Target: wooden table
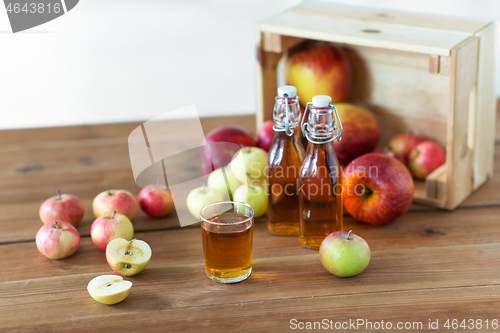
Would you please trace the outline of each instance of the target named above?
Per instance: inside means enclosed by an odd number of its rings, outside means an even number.
[[[500,146],[496,146],[495,176],[452,213],[414,204],[408,213],[387,227],[372,227],[345,217],[345,229],[352,229],[367,240],[372,250],[372,260],[365,272],[353,278],[342,279],[329,274],[321,265],[317,251],[300,248],[297,238],[272,236],[267,232],[264,219],[256,221],[254,238],[253,263],[254,272],[248,280],[234,285],[221,285],[205,277],[199,226],[180,228],[175,214],[163,219],[150,219],[139,211],[133,221],[137,237],[150,243],[154,255],[146,271],[129,279],[135,284],[128,298],[120,304],[108,306],[97,303],[87,294],[86,285],[96,275],[112,273],[102,252],[94,246],[88,234],[92,222],[91,203],[97,193],[110,188],[125,188],[137,195],[140,190],[134,182],[128,155],[127,136],[138,123],[4,131],[0,135],[0,332],[21,331],[72,331],[77,332],[108,331],[140,332],[263,331],[292,331],[294,324],[318,321],[347,322],[361,319],[379,323],[422,322],[423,331],[427,330],[429,321],[439,320],[439,332],[447,319],[482,319],[484,332],[487,320],[500,319]],[[85,220],[77,227],[82,236],[81,246],[74,256],[63,260],[49,260],[39,253],[34,242],[35,234],[42,224],[37,216],[40,203],[54,194],[56,189],[79,196],[86,207]],[[238,124],[254,130],[254,116],[207,119],[202,123],[205,132],[221,124]],[[359,331],[368,331],[365,326],[360,326]]]

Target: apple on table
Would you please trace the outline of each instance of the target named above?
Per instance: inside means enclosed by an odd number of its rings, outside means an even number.
[[[112,305],[121,302],[128,296],[132,286],[132,282],[124,280],[122,276],[116,275],[102,275],[92,279],[87,286],[87,290],[92,298],[98,302],[104,304]]]
[[[56,220],[63,220],[75,226],[80,223],[84,214],[84,206],[78,197],[70,194],[61,194],[59,190],[57,190],[57,195],[45,200],[40,207],[39,212],[40,219],[44,224]]]
[[[140,208],[148,215],[152,217],[162,217],[166,216],[174,209],[174,205],[173,196],[170,190],[159,185],[148,185],[139,192],[138,199],[138,203]]]
[[[241,147],[254,147],[256,144],[254,137],[250,131],[238,126],[221,126],[209,132],[205,137],[205,141],[209,149],[202,149],[201,155],[203,175],[208,175],[216,169],[226,166],[230,163],[233,156]]]
[[[268,199],[266,193],[265,186],[259,185],[254,183],[252,184],[243,184],[235,191],[234,196],[234,201],[242,202],[250,205],[254,210],[254,217],[257,218],[264,216],[267,212],[268,208]]]
[[[93,212],[96,218],[103,215],[107,215],[112,214],[114,210],[118,213],[126,216],[131,220],[135,214],[137,204],[135,198],[129,191],[120,189],[112,189],[101,192],[97,195],[93,201],[92,208],[93,206]]]
[[[48,258],[53,259],[62,259],[73,255],[77,250],[80,244],[80,236],[76,228],[71,224],[65,221],[57,220],[55,221],[47,222],[39,229],[36,235],[36,245],[39,251]]]
[[[355,159],[345,168],[343,180],[343,198],[344,206],[348,213],[357,220],[366,223],[376,225],[381,225],[389,223],[406,213],[410,207],[413,199],[414,189],[414,184],[410,173],[404,165],[392,157],[381,154],[374,154],[370,153],[361,156]]]
[[[122,238],[116,238],[109,242],[106,248],[106,259],[111,268],[117,273],[122,275],[131,276],[139,273],[147,266],[151,258],[152,254],[150,246],[144,241],[135,239],[129,240]]]
[[[367,243],[363,238],[352,233],[352,231],[347,232],[343,231],[337,231],[328,235],[323,241],[320,247],[319,252],[320,260],[322,264],[330,273],[340,277],[349,277],[357,275],[364,271],[370,262],[371,256],[371,252]]]
[[[230,200],[236,190],[242,183],[241,181],[236,178],[231,168],[227,167],[223,167],[215,170],[209,176],[207,182],[208,187],[216,190],[222,194],[225,201]]]
[[[263,180],[266,176],[266,170],[268,163],[268,153],[263,149],[256,147],[243,147],[234,155],[233,159],[229,165],[235,177],[242,183],[247,183],[256,180]]]
[[[199,215],[202,208],[207,205],[215,202],[224,201],[224,197],[220,192],[215,189],[206,186],[202,186],[192,190],[188,195],[186,199],[187,208],[193,217],[198,220],[201,219]]]
[[[116,238],[123,238],[127,240],[132,240],[134,233],[134,229],[131,222],[127,216],[114,212],[109,215],[103,215],[99,217],[92,223],[90,231],[92,241],[97,247],[103,251],[106,251],[106,247],[109,242]]]

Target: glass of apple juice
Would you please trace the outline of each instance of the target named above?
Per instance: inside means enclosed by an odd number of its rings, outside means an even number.
[[[204,207],[200,211],[201,225],[206,275],[212,280],[223,283],[234,283],[242,281],[249,277],[252,271],[252,250],[254,219],[254,209],[249,205],[244,203],[231,201],[222,201],[210,204]]]

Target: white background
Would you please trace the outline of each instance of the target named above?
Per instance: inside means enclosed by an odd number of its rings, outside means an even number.
[[[147,120],[164,112],[195,103],[201,116],[240,114],[250,114],[256,111],[255,24],[298,3],[294,0],[83,0],[67,14],[53,21],[21,33],[12,34],[5,9],[0,8],[0,129],[54,126]],[[472,18],[500,19],[500,0],[443,0],[395,1],[345,0],[340,2],[369,7]]]

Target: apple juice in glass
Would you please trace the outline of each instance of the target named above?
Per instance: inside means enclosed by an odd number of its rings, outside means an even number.
[[[275,124],[273,128],[275,132],[272,144],[269,151],[268,164],[268,202],[267,225],[270,232],[277,235],[297,235],[299,231],[299,207],[298,190],[300,171],[305,154],[303,146],[299,136],[298,126],[300,122],[301,115],[299,102],[299,98],[296,94],[297,90],[292,86],[283,86],[278,88],[278,94],[274,108],[273,117]]]
[[[206,275],[211,279],[218,282],[227,283],[233,283],[243,281],[251,275],[252,269],[252,249],[254,217],[254,210],[250,205],[239,202],[229,201],[223,201],[210,204],[202,208],[200,212],[202,236]]]
[[[308,122],[304,124],[305,116],[302,121],[302,130],[308,141],[308,146],[302,167],[300,177],[299,199],[300,211],[300,222],[299,241],[302,246],[314,249],[318,249],[326,236],[333,232],[342,230],[342,211],[343,207],[342,200],[342,172],[334,148],[333,142],[336,138],[340,142],[342,134],[342,126],[336,109],[332,104],[329,96],[320,95],[313,97],[312,103],[308,103],[304,112],[309,108]]]

